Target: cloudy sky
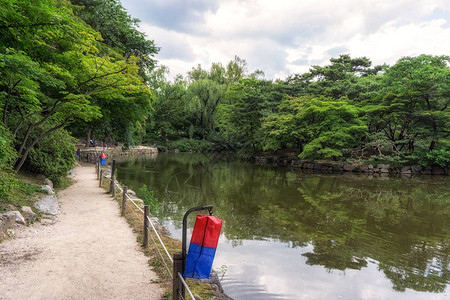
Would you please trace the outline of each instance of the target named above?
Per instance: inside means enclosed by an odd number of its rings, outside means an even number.
[[[212,62],[219,62],[224,65],[236,55],[247,61],[249,73],[259,69],[265,72],[267,79],[283,78],[292,74],[306,72],[311,65],[325,65],[331,58],[347,52],[353,57],[367,56],[375,64],[394,63],[403,56],[413,56],[421,54],[450,55],[450,0],[120,0],[131,16],[141,20],[140,29],[162,49],[156,57],[159,63],[170,67],[171,78],[178,74],[184,74],[197,64],[201,64],[203,68],[209,68]]]

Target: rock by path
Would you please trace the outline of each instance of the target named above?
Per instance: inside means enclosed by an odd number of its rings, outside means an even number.
[[[18,231],[16,239],[6,241],[0,244],[0,299],[161,299],[162,290],[157,283],[151,283],[158,278],[148,265],[148,259],[140,250],[134,234],[124,219],[120,217],[120,211],[117,203],[98,186],[95,173],[95,168],[91,165],[84,165],[76,169],[75,184],[60,193],[58,197],[61,212],[54,222],[45,225],[37,224]]]

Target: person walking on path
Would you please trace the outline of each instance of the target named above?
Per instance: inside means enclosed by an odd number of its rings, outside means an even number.
[[[94,166],[86,164],[76,169],[75,184],[58,194],[58,198],[61,212],[54,221],[45,225],[36,224],[22,229],[17,234],[16,239],[6,241],[0,244],[0,299],[161,299],[163,290],[156,282],[157,276],[149,267],[148,259],[140,250],[134,234],[120,213],[117,203],[98,186]]]

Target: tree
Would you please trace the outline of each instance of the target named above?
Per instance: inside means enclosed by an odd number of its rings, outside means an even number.
[[[303,147],[300,157],[306,159],[334,159],[343,156],[343,149],[357,146],[367,133],[367,127],[360,117],[360,111],[345,98],[342,98],[337,101],[326,97],[305,96],[298,98],[289,98],[280,105],[280,113],[272,115],[266,118],[263,125],[263,130],[265,134],[265,149],[277,150],[284,145],[279,141],[291,142],[295,142]]]
[[[139,57],[138,64],[140,68],[140,75],[145,77],[145,72],[154,68],[156,63],[153,56],[159,52],[159,48],[155,46],[154,40],[148,40],[145,35],[137,29],[140,21],[130,16],[121,4],[119,0],[71,0],[72,3],[82,7],[76,10],[76,14],[96,31],[100,32],[104,42],[107,46],[118,50],[126,58],[133,56]]]
[[[393,66],[387,69],[382,81],[383,89],[381,95],[368,102],[373,105],[370,112],[371,120],[370,126],[372,132],[383,132],[395,145],[400,151],[405,150],[411,152],[415,150],[417,140],[427,142],[426,146],[422,144],[421,148],[432,150],[437,146],[448,146],[447,142],[450,135],[449,126],[450,128],[450,70],[449,66],[450,60],[449,56],[436,56],[423,55],[416,57],[406,57],[401,59]]]
[[[237,56],[235,56],[233,60],[232,60],[227,64],[226,73],[226,80],[229,86],[233,84],[246,77],[247,67],[247,62],[243,59],[242,59]]]
[[[221,106],[222,116],[220,120],[221,128],[229,135],[234,135],[242,146],[247,149],[251,148],[254,151],[261,151],[261,135],[260,131],[262,118],[273,112],[273,111],[281,101],[283,94],[278,94],[271,81],[251,79],[247,79],[242,79],[237,83],[231,86],[227,92],[225,104]]]
[[[148,117],[146,128],[147,132],[145,138],[145,142],[153,144],[156,141],[160,141],[173,140],[187,137],[190,125],[191,116],[186,112],[184,100],[184,96],[186,93],[186,83],[183,78],[179,77],[172,82],[168,81],[166,77],[169,71],[166,66],[161,66],[152,71],[149,75],[149,79],[148,84],[154,88],[152,104],[152,109]]]
[[[344,96],[351,100],[360,101],[372,97],[379,88],[378,85],[377,74],[382,71],[387,66],[378,66],[372,67],[372,63],[367,57],[356,58],[352,58],[347,54],[343,54],[336,58],[330,58],[331,64],[323,67],[319,66],[312,66],[309,72],[302,74],[295,74],[287,79],[287,83],[296,87],[297,92],[296,96],[313,95],[330,97],[334,99],[338,99]]]
[[[193,115],[196,125],[200,127],[200,138],[205,139],[208,132],[214,129],[214,120],[219,104],[224,97],[225,87],[209,79],[201,79],[192,83],[191,83],[187,90],[185,97],[187,111]]]
[[[131,101],[133,95],[149,101],[150,92],[138,75],[139,70],[137,58],[132,56],[125,58],[113,50],[103,53],[99,49],[99,34],[74,15],[71,4],[66,1],[45,0],[30,6],[27,0],[13,2],[8,1],[5,6],[9,9],[0,22],[0,29],[8,38],[2,40],[0,47],[0,63],[4,66],[0,70],[0,103],[2,119],[6,127],[13,133],[19,158],[15,166],[16,171],[20,170],[34,146],[40,141],[59,129],[76,120],[90,121],[101,116],[99,106],[91,99],[114,99],[119,100],[125,97]],[[14,20],[23,20],[23,25],[17,27]],[[43,20],[38,19],[42,16]]]

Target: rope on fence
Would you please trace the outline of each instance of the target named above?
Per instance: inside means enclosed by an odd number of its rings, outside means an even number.
[[[139,216],[132,208],[131,210],[135,216],[139,219],[142,217],[140,216]]]
[[[180,280],[190,296],[192,300],[195,300],[195,298],[191,291],[190,290],[182,275],[178,271],[178,276],[179,280]],[[182,298],[183,298],[181,294],[180,292],[181,299]]]
[[[148,219],[150,224],[153,230],[158,238],[166,253],[168,257],[172,264],[173,264],[173,260],[170,255],[164,244],[156,230],[151,221],[149,217]]]
[[[140,212],[144,213],[144,211],[130,198],[127,194],[127,197],[130,201],[130,203],[131,201]]]
[[[156,243],[155,239],[154,239],[152,234],[149,234],[161,258],[161,259],[163,262],[171,278],[173,278],[173,274],[171,273],[169,268],[166,263],[159,248]],[[164,245],[163,246],[164,248]]]

